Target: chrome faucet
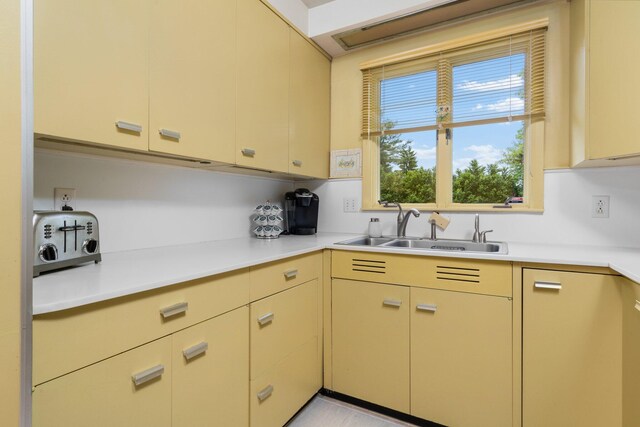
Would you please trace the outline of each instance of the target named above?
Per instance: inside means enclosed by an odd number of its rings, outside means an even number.
[[[472,238],[472,242],[477,243],[486,243],[486,233],[493,232],[493,230],[490,230],[480,231],[479,227],[479,214],[475,213],[475,230]]]
[[[412,215],[416,217],[420,217],[420,211],[416,209],[412,208],[407,211],[407,212],[402,214],[402,219],[399,213],[398,219],[400,221],[398,222],[397,235],[399,237],[406,237],[406,229],[409,219]],[[397,207],[400,207],[399,203]],[[400,213],[402,213],[401,209]]]
[[[429,240],[433,240],[433,241],[437,240],[437,236],[436,235],[437,231],[436,222],[435,220],[431,220],[429,221],[430,227],[430,235]]]

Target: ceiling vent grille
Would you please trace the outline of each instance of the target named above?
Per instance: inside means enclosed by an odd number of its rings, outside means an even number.
[[[455,0],[443,5],[415,12],[378,23],[336,34],[331,37],[346,51],[366,46],[422,31],[441,25],[453,23],[460,20],[499,11],[526,3],[531,3],[535,0],[486,0],[482,1],[460,0]]]

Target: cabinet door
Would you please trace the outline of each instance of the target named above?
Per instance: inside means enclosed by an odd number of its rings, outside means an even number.
[[[166,337],[71,373],[35,387],[33,394],[33,427],[75,427],[150,426],[148,427],[171,426],[171,337]],[[135,385],[134,376],[143,383]]]
[[[623,283],[623,377],[623,426],[628,427],[632,427],[637,426],[640,419],[640,405],[638,405],[638,399],[640,395],[640,284],[635,283],[625,279],[620,279]]]
[[[610,426],[620,426],[622,413],[622,321],[621,290],[616,276],[524,269],[523,275],[523,427]]]
[[[332,293],[333,387],[335,391],[409,414],[410,407],[409,400],[409,318],[410,292],[408,287],[335,279],[332,283]]]
[[[248,398],[249,386],[248,307],[243,307],[233,311],[186,329],[173,335],[172,340],[173,374],[172,427],[221,426],[248,426],[249,406]]]
[[[640,48],[640,33],[638,25],[640,21],[640,2],[623,0],[594,0],[590,2],[588,45],[589,87],[588,109],[589,113],[589,145],[591,158],[606,158],[640,153],[640,144],[636,136],[640,134],[640,122],[637,118],[637,104],[640,97],[640,85],[636,84],[637,71],[640,67],[640,56],[636,54]]]
[[[116,0],[106,2],[63,0],[56,1],[36,0],[34,6],[34,125],[36,133],[132,149],[148,150],[148,52],[149,0],[134,1]]]
[[[235,157],[235,98],[236,72],[235,67],[236,45],[236,0],[217,1],[197,0],[185,2],[177,0],[154,0],[151,7],[150,54],[150,124],[149,149],[155,151],[233,164]]]
[[[295,31],[291,29],[290,34],[291,57],[290,67],[289,148],[289,172],[293,174],[322,178],[327,178],[329,170],[330,98],[330,61],[306,40]]]
[[[458,426],[510,426],[512,422],[512,304],[508,298],[438,290],[411,288],[411,414],[445,425]]]
[[[237,117],[236,162],[240,165],[261,169],[283,172],[288,172],[289,54],[289,26],[258,0],[238,0],[237,31],[238,54],[237,75]]]

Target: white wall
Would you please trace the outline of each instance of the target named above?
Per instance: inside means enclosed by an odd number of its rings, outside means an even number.
[[[489,240],[574,244],[633,247],[640,247],[640,168],[636,167],[612,168],[546,171],[545,176],[545,210],[544,214],[481,213],[481,230],[494,229],[494,233],[488,235]],[[343,213],[343,197],[355,197],[361,200],[361,179],[321,181],[298,183],[316,192],[320,199],[319,231],[366,233],[369,217],[380,217],[384,234],[395,234],[396,214],[389,212],[369,212]],[[445,232],[439,232],[440,237],[471,239],[474,223],[473,213],[442,213],[452,221]],[[592,195],[610,195],[610,217],[606,219],[591,218]],[[419,218],[410,218],[407,235],[426,236],[429,230],[427,219],[430,213],[426,213]]]
[[[102,252],[109,252],[250,236],[250,216],[256,205],[268,199],[272,201],[281,200],[285,192],[293,189],[293,182],[222,173],[179,167],[42,150],[36,150],[34,162],[34,209],[39,210],[53,209],[53,191],[54,187],[75,188],[77,193],[76,210],[87,210],[96,215],[99,221]]]

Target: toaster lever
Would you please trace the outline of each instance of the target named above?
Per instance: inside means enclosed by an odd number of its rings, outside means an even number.
[[[67,226],[59,227],[59,231],[69,231],[84,230],[86,227],[82,225],[75,225],[71,226]]]

